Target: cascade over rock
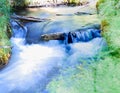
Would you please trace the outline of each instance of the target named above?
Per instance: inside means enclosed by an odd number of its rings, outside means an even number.
[[[30,22],[22,24],[20,21],[16,20],[10,20],[11,24],[12,32],[11,42],[13,47],[12,48],[12,55],[9,62],[8,66],[1,71],[0,72],[0,93],[51,93],[47,90],[47,86],[56,76],[60,75],[60,71],[65,69],[66,68],[78,67],[78,65],[81,65],[81,59],[84,59],[87,63],[87,61],[91,61],[105,46],[106,44],[105,40],[101,37],[100,32],[100,25],[87,26],[85,25],[90,24],[97,23],[97,21],[89,22],[87,19],[87,23],[84,23],[86,17],[91,18],[96,17],[93,15],[84,15],[84,20],[83,17],[74,15],[70,16],[56,16],[57,13],[52,12],[51,13],[52,9],[42,10],[40,7],[40,10],[35,9],[33,9],[31,13],[28,8],[28,11],[24,11],[22,12],[24,15],[31,16],[31,15],[36,17],[43,18],[48,18],[52,19],[50,21],[40,22]],[[56,10],[59,12],[60,9]],[[45,0],[41,0],[39,1],[43,1]],[[85,67],[87,70],[86,66]]]
[[[65,41],[66,45],[68,43],[81,42],[79,41],[83,42],[87,42],[93,39],[93,38],[100,37],[101,37],[100,31],[101,33],[100,29],[100,25],[98,24],[96,24],[91,26],[80,28],[82,29],[78,29],[74,31],[70,31],[66,33],[62,32],[64,33],[57,33],[45,34],[41,36],[41,40],[47,41],[50,40],[61,40]]]
[[[12,34],[14,34],[12,36],[16,38],[25,38],[27,33],[27,28],[24,26],[19,22],[11,19],[10,22],[12,30]],[[19,33],[19,34],[18,35],[18,33]]]

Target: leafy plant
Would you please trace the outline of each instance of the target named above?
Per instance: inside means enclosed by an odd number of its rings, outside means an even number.
[[[119,73],[120,75],[119,67],[120,69],[120,62],[119,64],[120,59],[116,60],[113,59],[113,57],[107,56],[105,58],[98,61],[99,62],[94,62],[90,65],[86,64],[80,65],[75,68],[70,68],[65,71],[63,71],[61,75],[57,78],[52,81],[48,86],[48,91],[49,89],[50,93],[63,93],[61,92],[68,93],[119,93],[120,91],[119,87],[120,85],[120,78]]]
[[[10,11],[10,7],[9,0],[2,0],[0,3],[0,68],[1,66],[1,65],[5,65],[7,63],[10,56],[10,51],[12,50],[8,47],[6,46],[10,46],[10,42],[8,36],[7,35],[7,31],[8,29],[7,28],[9,20]]]

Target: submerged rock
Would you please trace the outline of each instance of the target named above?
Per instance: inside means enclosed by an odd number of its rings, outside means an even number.
[[[92,13],[84,12],[78,12],[73,14],[77,15],[94,15]]]

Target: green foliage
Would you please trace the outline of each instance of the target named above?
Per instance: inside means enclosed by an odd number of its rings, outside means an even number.
[[[105,37],[108,42],[110,50],[114,51],[118,50],[119,53],[120,41],[119,43],[120,37],[119,39],[120,31],[120,17],[119,19],[120,13],[120,0],[105,0],[104,3],[102,3],[99,7],[100,12],[99,10],[99,12],[102,19],[102,27],[103,33],[102,33],[104,37]],[[104,24],[107,23],[107,25]]]
[[[67,1],[68,4],[81,5],[88,4],[86,3],[90,1],[88,0],[64,0]]]
[[[25,7],[29,5],[30,1],[31,0],[13,0],[12,6],[15,7]]]
[[[65,71],[62,72],[61,76],[55,79],[48,85],[48,89],[50,92],[51,93],[119,93],[120,91],[120,87],[119,89],[120,83],[120,75],[119,77],[120,71],[120,59],[116,60],[109,56],[108,56],[103,59],[102,59],[97,62],[93,62],[93,63],[89,65],[87,64],[83,64],[74,68],[70,68]]]
[[[100,11],[99,10],[100,15],[104,18],[105,17],[110,17],[120,15],[120,9],[119,11],[120,7],[120,1],[118,0],[103,0],[105,1],[98,6],[98,7]]]
[[[96,64],[94,68],[96,69],[96,73],[95,80],[96,80],[95,84],[96,88],[96,92],[94,93],[119,93],[120,91],[119,87],[120,85],[120,75],[119,77],[120,71],[119,72],[120,68],[120,59],[115,59],[112,57],[108,56],[106,57],[102,60],[98,61],[100,62]]]
[[[80,3],[80,0],[70,0],[70,4],[71,3],[77,4]]]
[[[0,3],[0,68],[1,66],[1,65],[5,65],[7,62],[10,56],[9,54],[11,49],[9,48],[5,48],[5,46],[10,46],[10,42],[8,36],[7,35],[7,31],[8,29],[7,28],[9,19],[10,11],[10,7],[9,0],[1,0]]]
[[[8,16],[10,13],[10,7],[9,0],[1,0],[0,3],[0,18],[3,14],[6,18],[10,17]]]
[[[94,93],[93,90],[94,92],[94,88],[93,85],[94,87],[93,77],[91,73],[92,73],[92,71],[89,67],[85,68],[85,65],[81,65],[74,68],[70,68],[72,67],[65,69],[67,70],[62,71],[61,74],[62,72],[61,76],[55,79],[48,85],[48,90],[51,92],[49,93]]]

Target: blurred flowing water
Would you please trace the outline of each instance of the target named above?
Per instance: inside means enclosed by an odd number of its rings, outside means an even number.
[[[24,27],[21,28],[18,23],[12,20],[11,21],[13,36],[11,37],[11,41],[13,46],[12,50],[12,54],[11,58],[7,67],[0,71],[0,93],[48,93],[46,89],[47,84],[52,80],[52,78],[60,73],[59,70],[67,66],[73,66],[76,64],[80,64],[78,60],[81,58],[87,59],[93,57],[106,45],[104,39],[100,37],[96,37],[86,42],[76,42],[75,44],[74,40],[71,44],[64,44],[57,40],[53,40],[45,42],[39,42],[39,38],[41,34],[47,33],[60,32],[58,31],[66,32],[71,31],[77,29],[81,27],[81,21],[77,20],[82,17],[74,16],[66,16],[58,17],[52,14],[49,14],[52,12],[41,11],[41,13],[37,11],[34,13],[33,11],[33,15],[37,12],[39,17],[54,18],[49,22],[35,23],[29,22],[31,23],[26,23]],[[28,13],[30,11],[26,11],[27,13],[25,13],[31,15],[32,13]],[[90,38],[88,37],[90,36],[86,37],[83,35],[84,38]]]

